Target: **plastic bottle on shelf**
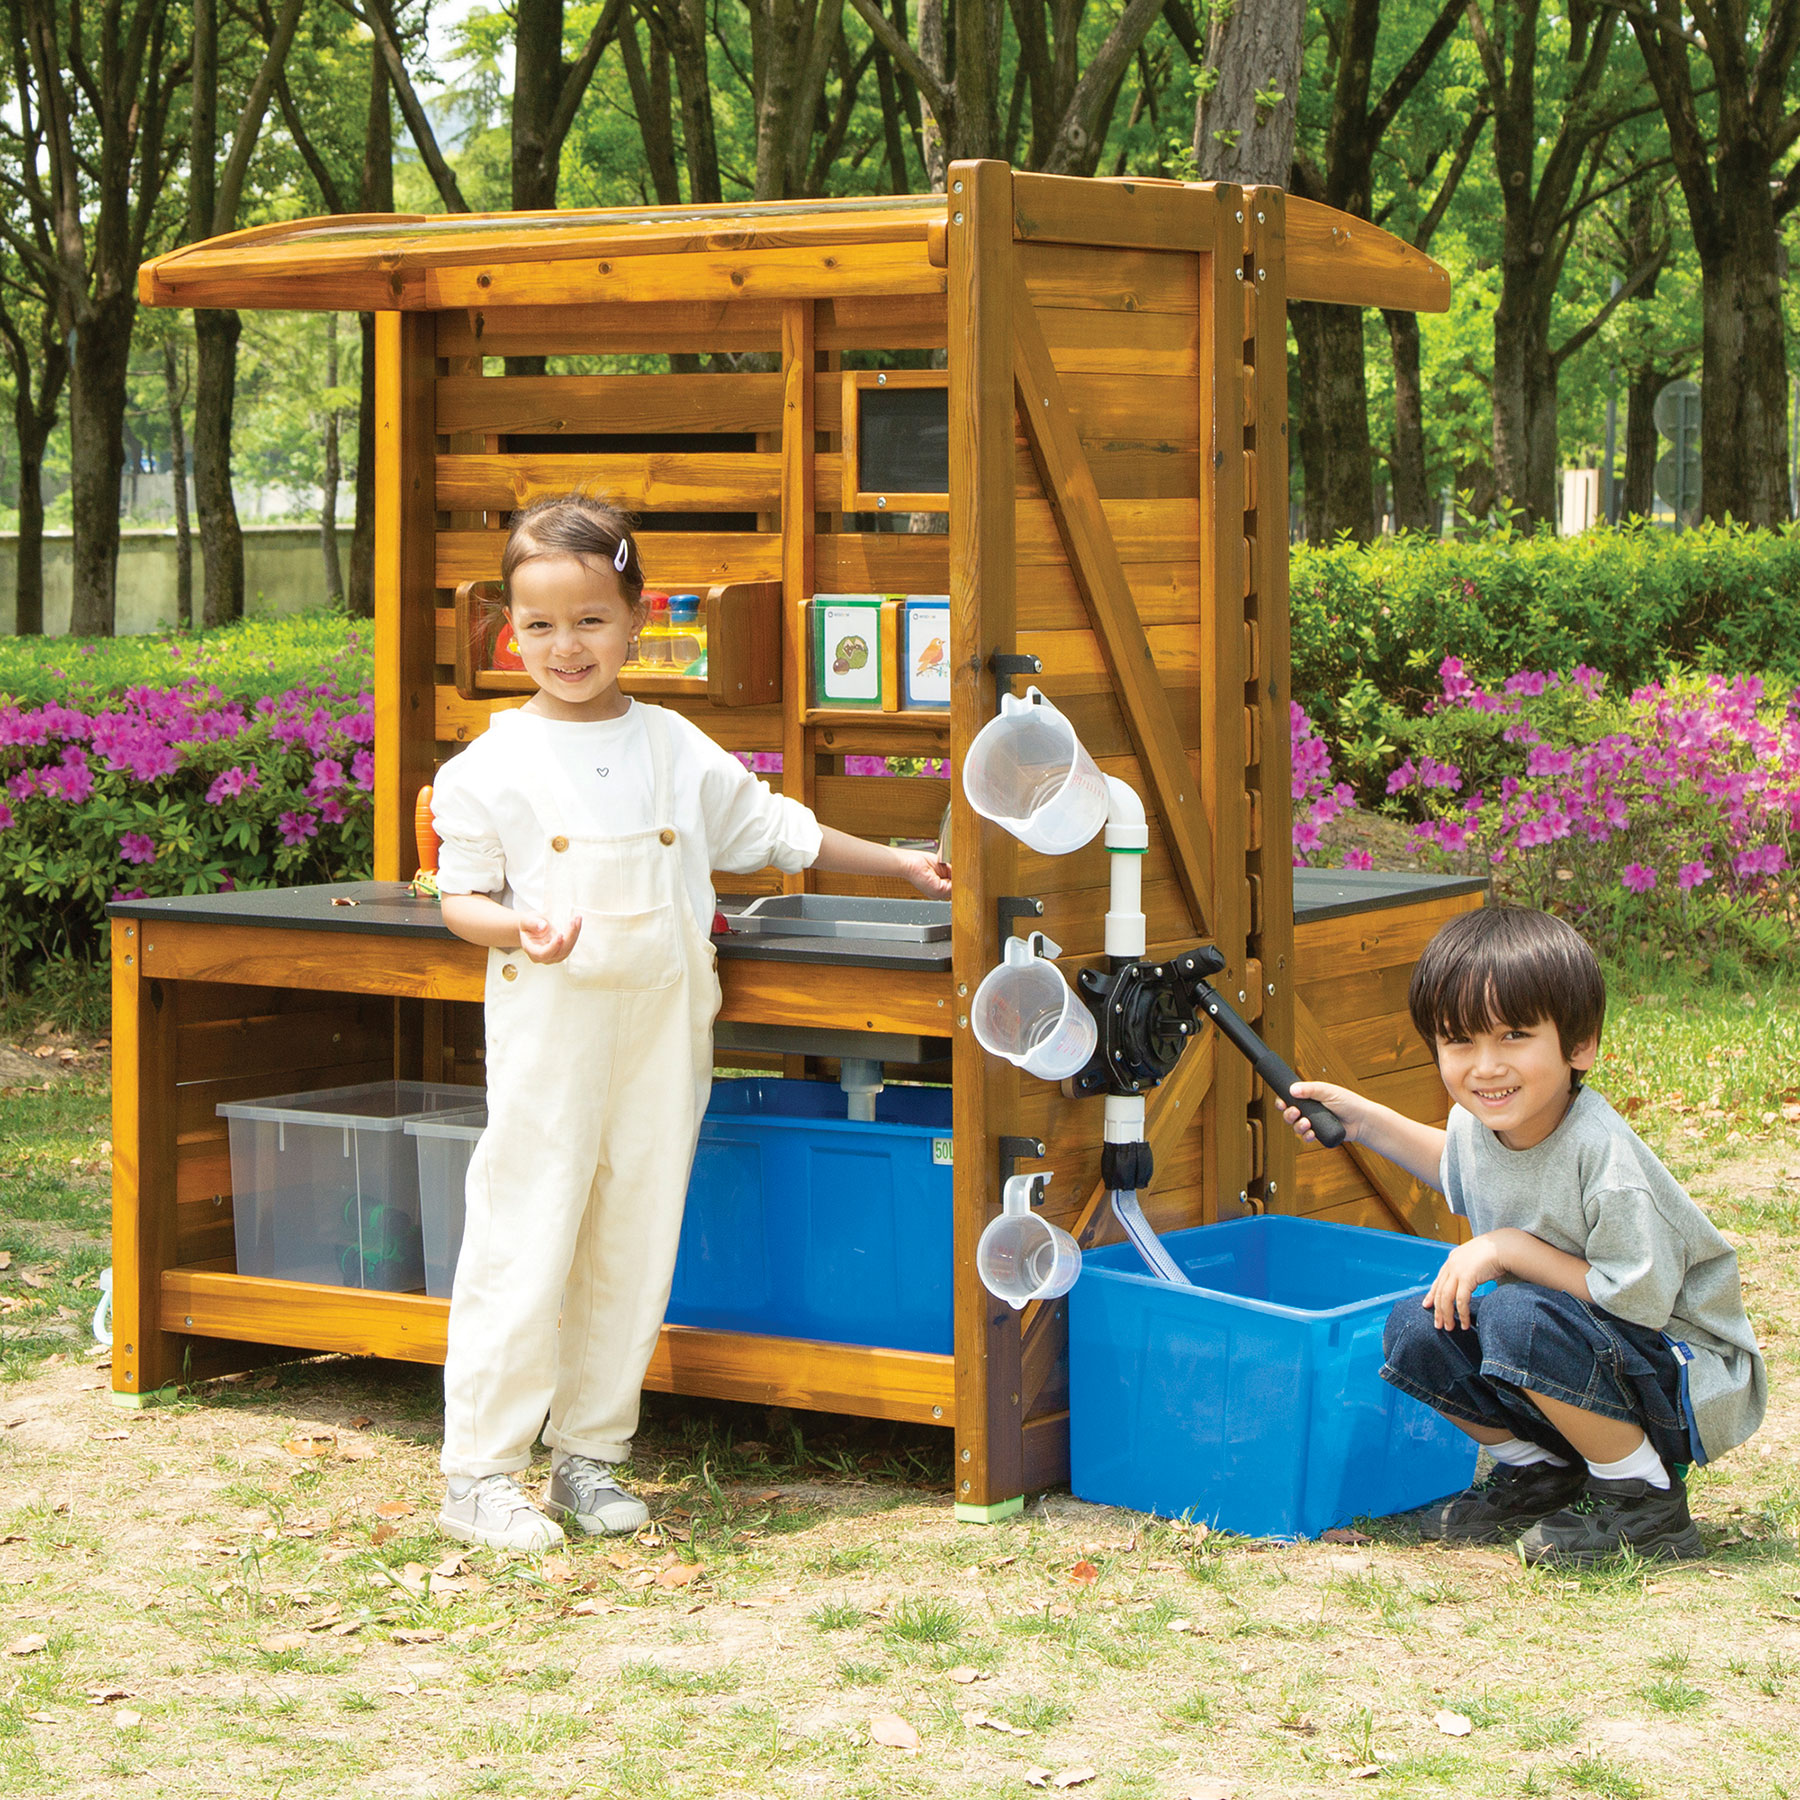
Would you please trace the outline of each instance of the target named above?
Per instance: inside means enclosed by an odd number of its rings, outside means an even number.
[[[637,655],[632,666],[637,667],[667,669],[671,661],[670,599],[667,594],[656,592],[645,592],[642,599],[649,610],[648,617],[639,632]]]
[[[669,662],[675,670],[692,676],[706,673],[707,647],[706,627],[701,619],[699,597],[692,594],[678,594],[671,597],[669,603]]]

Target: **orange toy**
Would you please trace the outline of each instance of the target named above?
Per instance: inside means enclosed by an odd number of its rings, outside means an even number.
[[[438,898],[437,875],[441,840],[435,829],[431,806],[433,790],[428,784],[419,790],[415,806],[415,831],[418,866],[411,885],[413,893],[421,897]]]

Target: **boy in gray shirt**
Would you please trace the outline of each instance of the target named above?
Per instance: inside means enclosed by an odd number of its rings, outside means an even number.
[[[1340,1086],[1303,1082],[1293,1090],[1337,1112],[1352,1137],[1444,1193],[1476,1235],[1450,1253],[1423,1302],[1402,1301],[1386,1325],[1384,1379],[1439,1411],[1488,1449],[1497,1466],[1492,1478],[1417,1515],[1425,1536],[1463,1542],[1519,1541],[1526,1560],[1586,1565],[1629,1546],[1641,1556],[1695,1557],[1703,1552],[1677,1464],[1705,1462],[1745,1440],[1763,1419],[1767,1376],[1741,1297],[1735,1252],[1650,1150],[1601,1096],[1581,1084],[1597,1055],[1605,1004],[1604,980],[1592,951],[1570,926],[1544,913],[1504,906],[1461,915],[1432,938],[1414,972],[1408,1004],[1453,1102],[1446,1130],[1418,1123]],[[1303,1138],[1312,1134],[1295,1108],[1285,1116]]]

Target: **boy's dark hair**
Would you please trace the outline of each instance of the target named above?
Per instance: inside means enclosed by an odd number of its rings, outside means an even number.
[[[631,532],[629,514],[579,490],[569,494],[542,499],[513,514],[501,564],[502,606],[510,604],[512,576],[524,563],[544,557],[570,556],[613,567],[628,603],[638,605],[646,581]]]
[[[1431,938],[1413,972],[1408,1004],[1415,1027],[1435,1051],[1439,1042],[1496,1026],[1530,1027],[1546,1020],[1555,1023],[1564,1059],[1601,1032],[1605,1010],[1605,983],[1597,958],[1581,936],[1566,922],[1533,908],[1486,907],[1456,917]]]

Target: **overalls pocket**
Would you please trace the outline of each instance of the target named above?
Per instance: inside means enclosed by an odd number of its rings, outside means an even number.
[[[618,993],[658,992],[674,985],[681,975],[680,928],[674,903],[664,903],[639,912],[613,913],[583,908],[581,929],[564,966],[569,983],[576,987]]]

